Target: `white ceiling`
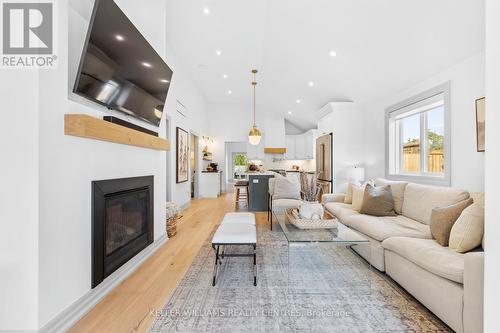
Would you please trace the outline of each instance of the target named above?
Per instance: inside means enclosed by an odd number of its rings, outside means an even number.
[[[331,100],[347,100],[362,103],[386,96],[411,85],[484,49],[484,0],[247,0],[167,0],[167,35],[168,41],[210,103],[251,103],[251,68],[259,69],[257,95],[259,107],[266,112],[279,112],[301,127],[310,127],[314,122],[314,112]],[[336,50],[336,58],[329,55],[331,50]],[[204,15],[203,8],[209,8],[210,14]],[[314,81],[314,87],[307,86],[309,81]],[[215,53],[220,49],[221,55]]]

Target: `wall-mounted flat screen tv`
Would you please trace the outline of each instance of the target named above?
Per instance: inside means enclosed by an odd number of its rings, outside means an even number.
[[[96,0],[73,91],[77,94],[114,110],[122,112],[150,123],[159,126],[162,116],[165,102],[173,72],[113,0]]]

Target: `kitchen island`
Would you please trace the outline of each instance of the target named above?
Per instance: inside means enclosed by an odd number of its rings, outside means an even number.
[[[275,174],[274,172],[247,172],[245,175],[247,176],[249,183],[249,204],[248,211],[267,211],[268,207],[268,188],[269,178],[273,178]]]
[[[202,171],[200,177],[199,193],[200,197],[205,198],[216,198],[221,195],[222,189],[222,171]]]

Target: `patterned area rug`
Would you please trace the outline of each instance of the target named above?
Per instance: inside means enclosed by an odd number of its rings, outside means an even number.
[[[194,260],[188,271],[172,294],[163,309],[157,311],[150,332],[369,332],[452,332],[448,327],[387,276],[372,269],[350,249],[344,246],[315,244],[289,247],[278,225],[272,232],[266,225],[258,225],[258,286],[253,287],[252,258],[225,258],[220,268],[216,287],[211,286],[213,272],[214,254],[208,239]],[[226,252],[243,252],[245,247],[233,247]]]

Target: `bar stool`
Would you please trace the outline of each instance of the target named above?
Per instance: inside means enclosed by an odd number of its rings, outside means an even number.
[[[246,180],[241,180],[236,182],[234,186],[236,191],[236,195],[235,208],[239,210],[240,204],[240,203],[245,202],[247,206],[248,209],[249,205],[249,182]]]

